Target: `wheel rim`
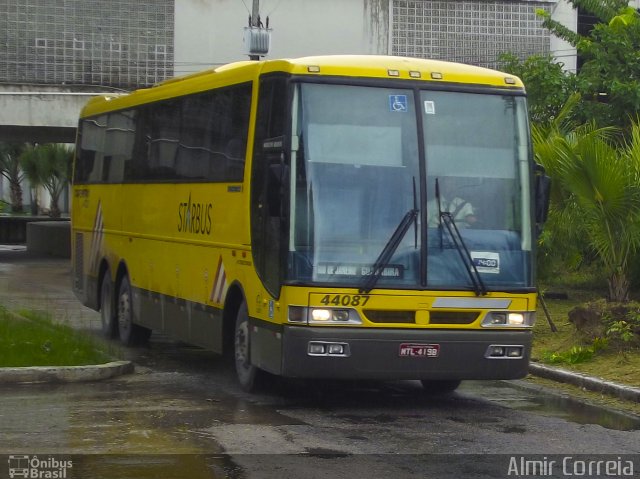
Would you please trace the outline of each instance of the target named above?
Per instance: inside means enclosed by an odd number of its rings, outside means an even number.
[[[236,365],[246,371],[250,368],[249,359],[248,330],[247,322],[245,321],[239,324],[236,331],[235,340],[235,359]]]

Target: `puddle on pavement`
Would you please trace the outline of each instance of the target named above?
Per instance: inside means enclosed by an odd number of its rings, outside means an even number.
[[[500,381],[485,382],[465,381],[459,389],[461,393],[469,392],[513,409],[536,413],[547,416],[560,418],[580,424],[596,424],[608,429],[625,431],[640,430],[640,417],[629,415],[599,406],[589,404],[570,397],[552,394],[536,389],[532,389]]]

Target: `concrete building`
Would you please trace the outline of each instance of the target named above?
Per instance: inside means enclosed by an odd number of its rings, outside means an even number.
[[[148,86],[170,77],[234,61],[247,59],[242,30],[247,24],[253,0],[29,0],[0,0],[0,141],[72,141],[80,107],[88,97],[105,91],[117,91]],[[512,52],[524,57],[536,53],[553,53],[570,71],[576,68],[575,49],[548,34],[535,11],[542,8],[573,30],[578,29],[578,14],[566,0],[260,0],[261,20],[272,28],[270,58],[331,54],[390,54],[449,60],[494,67],[501,53]],[[632,0],[631,5],[640,6],[640,0]],[[7,188],[2,188],[0,196],[6,196]]]
[[[563,19],[569,20],[573,11],[566,2],[530,0],[261,0],[261,10],[263,22],[268,15],[273,29],[271,58],[337,53],[389,54],[437,58],[489,66],[494,66],[500,54],[509,51],[525,56],[535,53],[548,52],[555,48],[549,33],[542,28],[540,19],[536,15],[536,10],[542,8]],[[224,63],[244,58],[241,28],[247,24],[250,0],[219,0],[215,2],[204,2],[200,0],[176,0],[175,72],[182,73],[196,70],[205,65]]]
[[[13,84],[88,85],[127,89],[150,85],[168,77],[246,58],[243,42],[243,29],[248,23],[252,0],[109,0],[0,0],[0,31],[5,32],[0,44],[0,82]],[[270,58],[339,53],[392,54],[437,58],[490,66],[495,65],[498,56],[507,50],[525,56],[534,53],[551,52],[564,61],[570,69],[575,67],[575,52],[543,29],[535,10],[546,9],[557,19],[576,31],[578,15],[566,0],[259,0],[263,23],[268,16],[273,30]]]

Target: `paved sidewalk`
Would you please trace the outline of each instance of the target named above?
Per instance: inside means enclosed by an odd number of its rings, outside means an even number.
[[[604,394],[626,400],[636,402],[640,402],[640,388],[617,383],[575,372],[536,363],[531,363],[529,370],[530,374],[559,382],[566,383],[591,391]]]
[[[47,256],[35,256],[28,253],[24,246],[14,246],[0,245],[0,304],[10,310],[17,311],[24,308],[50,314],[56,321],[64,323],[77,329],[100,330],[100,318],[99,313],[83,306],[74,295],[71,288],[71,264],[69,259],[58,258]]]

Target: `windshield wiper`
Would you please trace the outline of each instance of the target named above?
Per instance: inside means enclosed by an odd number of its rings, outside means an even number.
[[[441,230],[444,224],[458,252],[471,281],[473,285],[476,296],[483,296],[487,294],[487,289],[482,279],[470,253],[462,237],[451,212],[441,210],[441,201],[438,178],[435,179],[435,191],[438,208],[439,221]],[[442,249],[442,230],[440,240]]]
[[[373,289],[391,260],[396,250],[402,241],[413,222],[416,230],[415,245],[417,249],[417,222],[419,211],[417,204],[417,197],[415,177],[413,179],[413,190],[414,208],[408,211],[404,216],[394,232],[382,250],[372,267],[372,270],[359,290],[360,294],[367,294]]]
[[[416,209],[410,209],[405,215],[389,240],[383,249],[373,265],[371,273],[366,277],[366,281],[358,291],[362,294],[367,294],[372,290],[392,258],[396,250],[412,224],[416,222],[419,211]]]

